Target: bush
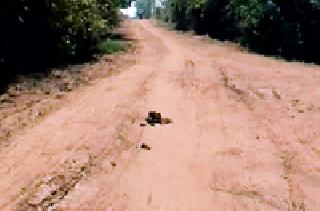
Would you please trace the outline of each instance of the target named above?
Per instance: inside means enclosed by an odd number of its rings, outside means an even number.
[[[35,71],[61,63],[80,60],[89,57],[92,52],[92,46],[99,42],[101,37],[105,36],[118,22],[118,8],[123,4],[128,4],[129,1],[119,0],[39,0],[2,0],[0,3],[0,24],[2,28],[0,36],[0,77],[3,83],[19,73]]]
[[[129,49],[129,44],[125,41],[121,40],[117,40],[107,39],[107,40],[100,42],[97,46],[97,50],[96,48],[97,53],[102,54],[110,54],[121,51],[125,51],[128,47]]]
[[[320,54],[317,52],[320,47],[320,0],[187,0],[168,0],[169,4],[166,4],[165,12],[167,19],[177,23],[176,29],[186,29],[191,28],[199,34],[208,34],[213,37],[223,40],[231,40],[236,41],[249,48],[260,53],[272,55],[280,55],[289,59],[302,60],[320,63]]]

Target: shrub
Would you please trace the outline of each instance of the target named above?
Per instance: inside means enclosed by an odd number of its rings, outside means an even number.
[[[0,24],[2,28],[0,35],[0,77],[2,82],[5,82],[17,74],[25,72],[36,71],[61,63],[80,60],[89,57],[92,52],[92,46],[99,42],[100,38],[105,36],[119,22],[118,13],[118,9],[121,5],[126,6],[131,1],[121,0],[38,0],[0,0]]]
[[[320,63],[320,56],[317,52],[320,47],[320,0],[168,0],[165,9],[167,19],[177,23],[176,29],[187,29],[191,28],[199,34],[208,34],[213,37],[223,40],[232,40],[237,41],[253,50],[264,54],[279,55],[289,59],[300,59]]]

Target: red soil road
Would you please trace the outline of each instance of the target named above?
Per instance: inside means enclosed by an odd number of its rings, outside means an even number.
[[[137,63],[119,74],[102,80],[79,95],[74,94],[74,100],[58,111],[50,115],[41,123],[12,138],[10,146],[1,150],[0,183],[0,210],[48,209],[67,210],[179,210],[320,210],[320,67],[298,63],[291,63],[244,52],[230,44],[215,42],[207,39],[165,30],[148,21],[132,21],[127,23],[128,29],[137,40],[141,49],[136,53]],[[152,127],[139,127],[149,110],[155,110],[172,119],[174,124]],[[151,148],[150,152],[139,148],[140,143],[147,143]]]

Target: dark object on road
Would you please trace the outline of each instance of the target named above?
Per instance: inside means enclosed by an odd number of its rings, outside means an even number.
[[[162,118],[161,120],[161,124],[169,124],[173,123],[172,119],[168,118]]]
[[[151,150],[151,147],[144,143],[142,143],[140,147],[142,149],[147,150]]]
[[[155,126],[155,124],[161,124],[161,113],[157,113],[156,111],[149,111],[148,116],[145,120],[146,122],[152,126]]]
[[[145,120],[149,125],[154,126],[156,125],[154,124],[169,124],[173,122],[172,119],[168,118],[163,118],[161,117],[161,113],[157,113],[156,111],[149,111],[148,116]],[[139,125],[142,126],[142,124]]]

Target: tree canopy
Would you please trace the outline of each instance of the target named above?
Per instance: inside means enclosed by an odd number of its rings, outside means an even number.
[[[223,40],[228,40],[237,41],[253,50],[264,54],[275,55],[280,55],[289,59],[296,59],[320,63],[320,54],[317,53],[320,46],[320,0],[167,0],[163,11],[163,15],[167,21],[174,23],[176,28],[180,30],[194,30],[199,34],[208,34],[213,37]]]
[[[91,54],[93,45],[98,42],[100,38],[106,36],[118,22],[118,8],[128,6],[132,0],[29,0],[2,0],[0,3],[0,24],[1,28],[0,39],[0,75],[2,80],[6,80],[6,76],[14,75],[20,71],[31,71],[36,69],[46,67],[58,63],[86,57]]]

